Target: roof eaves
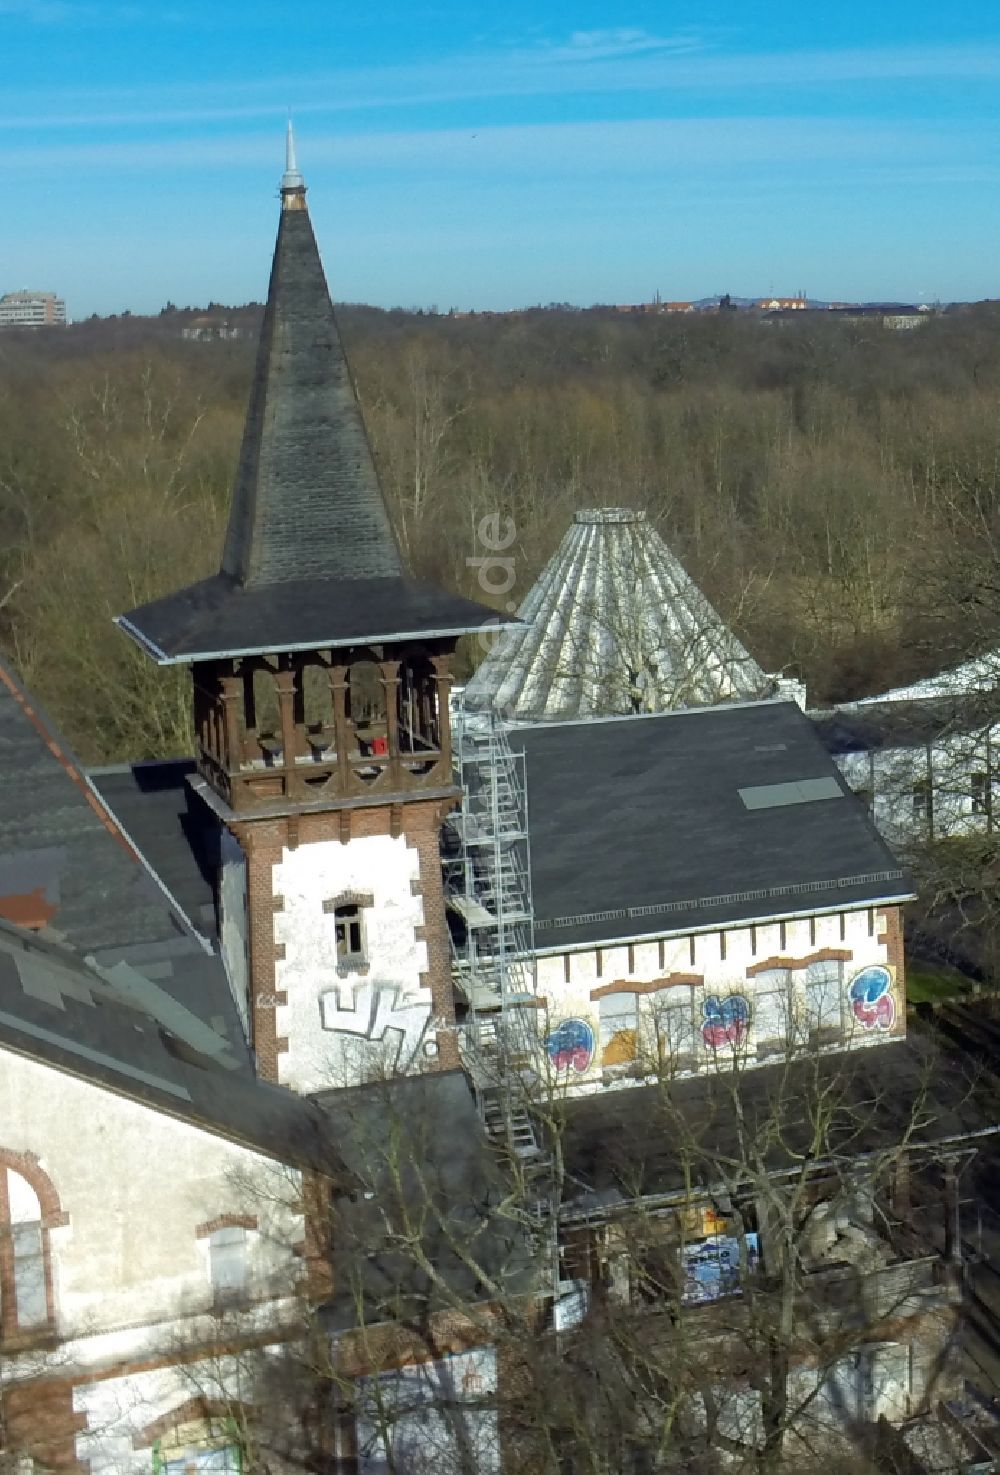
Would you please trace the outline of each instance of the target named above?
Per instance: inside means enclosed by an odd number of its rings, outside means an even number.
[[[483,627],[479,624],[465,624],[428,629],[424,628],[410,631],[381,630],[354,637],[349,641],[320,637],[301,642],[288,642],[272,645],[257,645],[250,647],[232,647],[216,650],[187,650],[178,654],[169,654],[161,650],[124,616],[116,616],[114,623],[134,639],[162,666],[186,665],[221,659],[236,659],[257,655],[305,652],[326,648],[335,649],[374,643],[415,641],[454,638],[472,634]],[[507,629],[518,623],[510,620],[499,621],[490,623],[490,629]]]
[[[541,946],[536,942],[533,951],[535,956],[551,956],[574,952],[592,951],[597,947],[607,945],[622,946],[659,940],[718,932],[721,927],[728,930],[750,923],[763,924],[792,921],[838,914],[847,908],[866,907],[895,906],[917,900],[917,894],[910,886],[895,893],[887,893],[876,897],[859,899],[847,897],[837,905],[825,905],[812,908],[755,913],[748,910],[744,918],[721,922],[717,919],[698,924],[687,924],[678,928],[663,927],[652,931],[630,933],[609,933],[601,937],[582,941],[565,941],[559,945]],[[536,922],[535,926],[545,931],[544,924]]]
[[[801,710],[793,699],[787,696],[778,695],[769,697],[719,702],[689,707],[671,708],[635,713],[616,713],[604,715],[535,720],[525,719],[503,719],[510,730],[564,730],[574,726],[589,727],[614,723],[623,723],[717,716],[721,713],[780,705],[793,706]]]

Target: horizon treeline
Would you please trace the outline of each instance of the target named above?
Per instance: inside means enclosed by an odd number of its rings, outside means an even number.
[[[343,335],[400,541],[414,573],[483,599],[472,560],[483,555],[476,528],[491,513],[514,519],[513,587],[495,600],[501,608],[524,597],[579,507],[625,505],[645,508],[674,552],[765,668],[803,677],[814,705],[861,696],[925,673],[1000,640],[1000,601],[995,542],[1000,528],[1000,306],[983,304],[895,333],[876,321],[762,320],[726,312],[682,317],[546,310],[501,317],[448,317],[350,306],[339,310]],[[188,684],[183,674],[158,670],[112,626],[112,616],[216,570],[252,371],[260,308],[225,309],[245,332],[233,342],[182,340],[180,313],[87,322],[65,329],[0,335],[0,646],[86,762],[165,756],[188,746]]]

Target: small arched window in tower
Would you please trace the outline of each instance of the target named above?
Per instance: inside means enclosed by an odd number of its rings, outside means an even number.
[[[373,905],[372,895],[352,892],[323,902],[323,911],[334,916],[334,935],[337,971],[341,974],[366,972],[369,964],[364,911]]]

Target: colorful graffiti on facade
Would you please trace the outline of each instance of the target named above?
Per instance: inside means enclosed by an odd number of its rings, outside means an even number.
[[[748,1029],[750,1012],[748,1000],[742,995],[735,994],[721,998],[717,996],[706,996],[703,1005],[704,1021],[702,1027],[702,1038],[707,1047],[713,1049],[741,1046],[745,1041]]]
[[[892,978],[887,967],[880,965],[873,965],[865,968],[855,975],[849,985],[848,995],[855,1020],[866,1030],[889,1030],[895,1021],[895,1001],[891,992]]]
[[[595,1034],[590,1024],[580,1018],[569,1018],[560,1022],[545,1040],[546,1049],[553,1068],[558,1072],[572,1070],[581,1074],[588,1069],[594,1057],[595,1045]]]

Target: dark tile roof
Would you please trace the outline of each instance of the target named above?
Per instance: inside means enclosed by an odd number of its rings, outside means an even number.
[[[203,1022],[161,986],[125,963],[106,970],[86,965],[69,950],[0,922],[0,1046],[140,1103],[286,1161],[339,1167],[341,1159],[332,1156],[338,1133],[327,1112],[313,1102],[247,1074],[242,1052],[232,1047],[212,1024]]]
[[[456,635],[484,628],[500,628],[495,612],[480,604],[407,578],[358,579],[338,582],[317,578],[244,589],[222,573],[118,618],[117,623],[162,664],[187,663],[206,658],[264,652],[320,649],[381,640]]]
[[[87,777],[93,789],[186,920],[200,935],[213,942],[218,938],[216,883],[220,865],[220,821],[186,781],[197,772],[194,760],[180,759],[87,770]]]
[[[123,962],[137,969],[187,1007],[224,1039],[247,1073],[252,1067],[221,959],[204,937],[195,932],[143,865],[125,833],[102,804],[51,723],[5,667],[0,664],[0,916],[8,915],[3,898],[16,898],[24,888],[41,893],[48,922],[43,936],[66,945],[82,959],[90,956],[105,969]],[[162,820],[161,796],[152,793],[147,831]],[[185,866],[185,886],[194,887],[199,864],[190,851]]]
[[[809,714],[827,750],[834,755],[899,748],[917,748],[935,742],[946,736],[978,734],[997,721],[996,700],[992,693],[971,693],[963,697],[952,696],[862,704],[850,709],[815,710]]]
[[[322,1312],[327,1332],[340,1332],[356,1325],[393,1321],[419,1328],[429,1312],[491,1298],[489,1281],[502,1285],[508,1294],[528,1291],[535,1283],[536,1260],[525,1232],[525,1215],[510,1208],[511,1182],[487,1139],[464,1071],[455,1070],[368,1085],[348,1092],[332,1091],[318,1098],[339,1121],[338,1145],[355,1191],[334,1205],[330,1225],[335,1292]]]
[[[567,1179],[564,1201],[567,1212],[602,1211],[640,1196],[683,1194],[689,1182],[696,1189],[735,1183],[744,1164],[750,1180],[757,1162],[769,1172],[798,1171],[805,1153],[817,1164],[890,1149],[906,1140],[913,1149],[929,1149],[960,1139],[974,1145],[979,1136],[1000,1134],[1000,1104],[995,1083],[932,1034],[913,1034],[897,1042],[830,1055],[805,1055],[789,1061],[735,1071],[731,1068],[651,1086],[567,1100],[562,1109],[562,1150]]]
[[[344,351],[308,212],[304,208],[282,210],[220,575],[139,608],[117,622],[161,663],[257,652],[323,648],[394,637],[465,633],[497,619],[488,608],[406,579]]]
[[[525,752],[536,946],[549,950],[907,896],[911,885],[822,746],[809,719],[792,703],[767,703],[515,729],[510,741]],[[835,797],[749,808],[739,790],[819,779]]]

